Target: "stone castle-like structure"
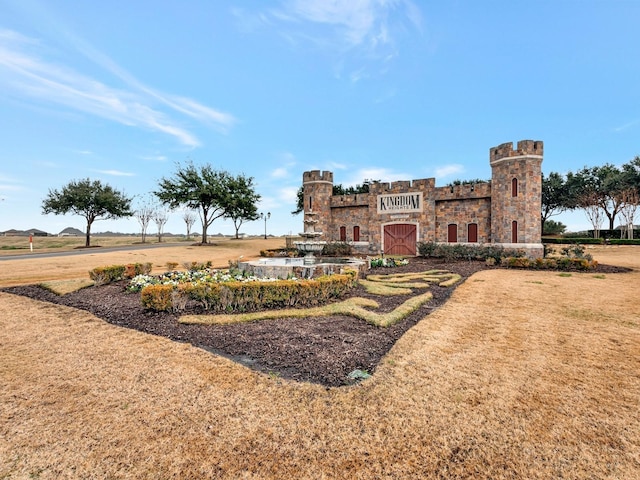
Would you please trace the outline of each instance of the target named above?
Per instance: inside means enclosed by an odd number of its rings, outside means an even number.
[[[490,149],[489,158],[492,173],[490,182],[472,183],[436,188],[434,178],[387,183],[371,183],[369,193],[346,195],[333,195],[333,172],[309,171],[303,173],[304,220],[314,220],[316,232],[323,232],[319,240],[349,242],[361,253],[376,254],[417,255],[417,242],[439,242],[481,244],[497,244],[507,248],[525,249],[531,257],[540,257],[544,254],[541,242],[541,206],[543,141],[522,140],[518,142],[515,151],[511,142]]]

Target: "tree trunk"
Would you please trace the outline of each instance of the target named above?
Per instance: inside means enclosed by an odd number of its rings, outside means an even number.
[[[207,238],[207,226],[206,222],[203,221],[202,224],[203,231],[202,232],[202,236],[201,243],[205,244],[208,243]]]
[[[90,247],[90,240],[91,222],[87,220],[86,235],[85,247]]]

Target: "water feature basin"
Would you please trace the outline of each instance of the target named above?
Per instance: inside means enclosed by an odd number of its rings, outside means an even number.
[[[314,257],[313,262],[309,262],[308,257],[300,258],[281,257],[283,258],[262,258],[255,260],[244,262],[239,262],[238,266],[241,270],[247,271],[256,276],[266,278],[280,278],[284,279],[293,277],[300,278],[314,278],[323,275],[335,273],[339,273],[346,268],[358,271],[358,277],[363,277],[368,266],[368,262],[362,259],[354,258]]]

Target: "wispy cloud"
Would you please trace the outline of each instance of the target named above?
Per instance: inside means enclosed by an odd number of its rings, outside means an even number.
[[[438,167],[434,171],[435,177],[439,179],[444,178],[463,173],[465,170],[463,165],[457,164],[448,164],[450,165],[445,165]]]
[[[133,173],[120,171],[118,170],[96,170],[96,172],[106,175],[114,176],[118,176],[131,177],[136,175]]]
[[[614,127],[613,130],[616,133],[625,131],[636,125],[640,124],[640,119],[636,119],[634,120],[626,123],[617,127]]]
[[[407,19],[414,25],[421,25],[419,9],[408,0],[289,0],[284,2],[280,19],[292,21],[306,21],[332,28],[335,36],[346,46],[357,46],[366,45],[372,49],[392,42],[390,31],[391,14],[398,10],[402,10]]]
[[[157,162],[164,162],[168,160],[168,159],[165,155],[157,154],[155,155],[148,155],[140,157],[144,160],[152,161]]]
[[[177,112],[225,132],[237,122],[233,116],[200,104],[192,99],[160,92],[144,85],[110,59],[75,37],[71,36],[74,45],[78,51],[111,74],[123,81],[126,88],[117,88],[59,63],[45,60],[39,56],[50,50],[39,47],[40,42],[13,31],[0,29],[0,85],[5,92],[44,104],[55,104],[69,109],[86,113],[127,125],[164,133],[175,138],[184,145],[195,148],[201,144],[198,138],[171,116]]]
[[[410,30],[422,31],[422,20],[420,9],[410,0],[282,0],[280,6],[260,15],[252,14],[237,9],[233,11],[236,16],[243,19],[243,25],[250,24],[254,27],[267,25],[276,29],[291,44],[308,44],[327,52],[340,55],[334,66],[336,78],[343,78],[342,70],[352,71],[344,76],[354,83],[371,76],[368,63],[352,68],[343,62],[341,58],[352,53],[357,55],[360,62],[386,63],[397,56],[398,48],[397,36]],[[375,72],[380,72],[380,68],[375,68]]]
[[[298,187],[285,187],[279,191],[279,198],[281,202],[295,206],[297,201],[297,197]]]
[[[7,191],[14,191],[12,192],[19,191],[23,191],[24,187],[20,185],[12,184],[0,184],[0,192]]]
[[[297,161],[295,155],[290,152],[283,152],[277,155],[277,159],[279,166],[272,171],[270,175],[271,178],[278,179],[288,178],[291,174],[291,169],[296,165]]]
[[[280,178],[285,178],[289,175],[288,169],[283,167],[278,167],[280,168],[277,168],[271,172],[271,177],[276,179]]]

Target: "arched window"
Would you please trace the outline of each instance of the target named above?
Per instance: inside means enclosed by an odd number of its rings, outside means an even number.
[[[518,243],[518,222],[516,221],[512,221],[512,229],[511,235],[512,239],[512,243]]]
[[[467,240],[468,242],[473,243],[477,243],[478,241],[478,225],[475,223],[469,223],[468,225]]]
[[[346,226],[341,226],[340,229],[340,241],[342,242],[346,242]]]
[[[511,196],[513,197],[517,197],[518,195],[518,182],[517,178],[513,178],[511,184]]]
[[[455,243],[458,241],[457,236],[457,225],[455,224],[449,224],[448,226],[448,230],[447,241],[451,243]]]
[[[356,242],[360,241],[360,227],[358,226],[354,226],[353,229],[353,241]]]

